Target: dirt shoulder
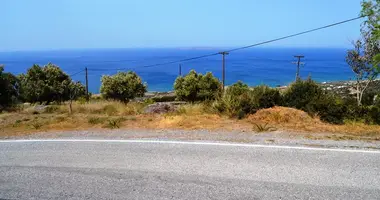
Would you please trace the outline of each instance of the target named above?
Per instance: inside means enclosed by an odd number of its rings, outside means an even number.
[[[159,130],[137,129],[119,129],[115,130],[93,129],[94,130],[47,132],[43,132],[24,135],[7,137],[2,139],[138,139],[161,140],[201,141],[210,141],[227,142],[240,143],[259,144],[274,145],[299,146],[331,148],[367,149],[380,150],[380,140],[351,140],[339,134],[317,134],[320,137],[315,137],[316,134],[305,133],[304,134],[278,131],[262,133],[258,133],[239,131],[225,131],[221,130],[217,131],[201,130]]]

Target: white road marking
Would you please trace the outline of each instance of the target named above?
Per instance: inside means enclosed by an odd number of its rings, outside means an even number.
[[[34,139],[28,140],[0,140],[0,143],[28,143],[51,142],[87,142],[110,143],[142,143],[165,144],[172,144],[195,145],[204,145],[221,146],[242,147],[263,148],[286,149],[306,150],[325,151],[345,152],[360,153],[371,153],[380,154],[380,151],[364,150],[346,149],[324,148],[318,148],[298,146],[292,146],[272,145],[250,144],[233,143],[215,142],[202,142],[180,141],[154,140],[112,140],[90,139],[38,139],[40,140]]]

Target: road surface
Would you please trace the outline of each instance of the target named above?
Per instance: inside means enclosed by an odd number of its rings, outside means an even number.
[[[336,150],[253,145],[229,145],[193,143],[128,141],[87,141],[66,141],[0,141],[0,199],[380,199],[380,153],[375,151]]]

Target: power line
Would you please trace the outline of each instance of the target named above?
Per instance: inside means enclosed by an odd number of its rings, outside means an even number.
[[[357,17],[342,21],[331,24],[317,28],[312,29],[294,34],[289,35],[266,41],[250,45],[233,49],[227,50],[227,52],[231,52],[244,49],[269,43],[285,39],[301,35],[312,32],[331,27],[349,22],[357,20],[366,16],[360,16],[358,17]]]
[[[225,51],[221,51],[229,53],[231,52],[249,48],[261,45],[266,44],[285,39],[301,35],[308,33],[313,32],[331,27],[346,23],[360,19],[367,16],[360,16],[358,17],[357,17],[342,21],[331,24],[316,28],[297,33],[285,36],[270,40],[250,45],[232,49]],[[200,56],[185,59],[174,61],[161,63],[150,65],[140,66],[143,67],[152,67],[170,64],[179,63],[197,59],[213,56],[221,54],[218,52],[216,53],[208,54]]]
[[[228,50],[222,52],[230,53],[231,52],[249,48],[282,40],[290,38],[309,33],[324,29],[342,24],[357,20],[367,16],[360,16],[358,17],[357,17],[338,22],[320,27],[308,30],[293,34],[273,39],[241,47]],[[87,70],[96,71],[111,71],[118,70],[120,71],[128,69],[143,68],[147,68],[159,66],[172,64],[185,62],[189,61],[208,57],[215,56],[220,54],[220,52],[216,52],[216,53],[207,54],[199,56],[183,59],[172,61],[166,62],[140,66],[129,68],[106,69],[99,69],[101,68],[93,69],[89,69]],[[71,76],[78,74],[76,73]],[[85,70],[78,72],[79,73],[83,71]]]
[[[68,76],[72,77],[81,73],[86,70],[84,69],[82,70],[81,70],[77,72],[70,75]]]

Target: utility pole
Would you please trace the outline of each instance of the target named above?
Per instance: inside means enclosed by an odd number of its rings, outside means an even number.
[[[89,97],[88,82],[88,70],[86,66],[85,69],[85,74],[86,88],[86,100],[89,101]]]
[[[228,55],[229,53],[225,51],[224,52],[220,52],[218,53],[222,55],[222,85],[223,91],[224,93],[225,85],[225,55]]]
[[[299,61],[302,60],[300,59],[305,57],[302,55],[295,55],[297,56],[293,56],[298,59],[297,62],[292,62],[292,63],[297,65],[296,75],[296,79],[295,79],[296,81],[300,79],[300,65],[304,65],[304,63]]]
[[[182,70],[181,67],[182,67],[180,63],[179,65],[179,76],[183,75],[182,74]]]

